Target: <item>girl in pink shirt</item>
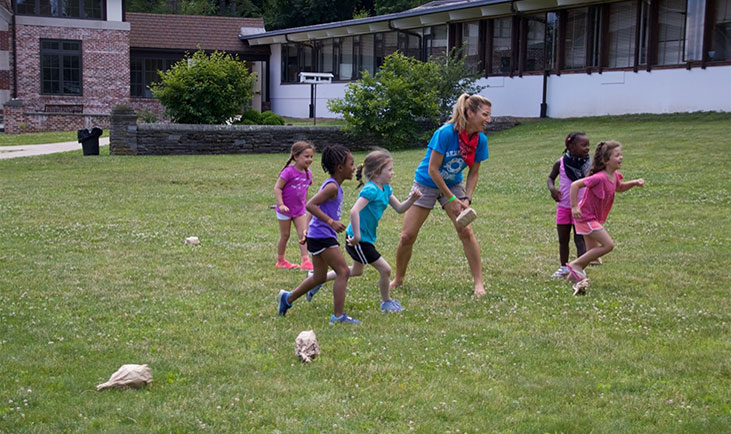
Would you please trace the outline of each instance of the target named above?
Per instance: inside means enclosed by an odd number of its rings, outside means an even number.
[[[312,270],[313,266],[309,258],[306,244],[300,244],[301,265],[293,264],[285,259],[286,245],[290,235],[291,222],[295,227],[301,240],[307,227],[306,206],[308,188],[312,183],[312,173],[309,169],[313,159],[314,151],[313,145],[304,141],[298,141],[292,145],[289,159],[280,174],[274,188],[274,192],[276,203],[276,214],[280,231],[280,236],[277,246],[276,268]],[[289,164],[294,161],[293,165]]]
[[[613,250],[614,242],[602,225],[604,224],[613,204],[615,192],[624,192],[636,186],[643,187],[645,182],[642,178],[623,183],[623,176],[618,171],[621,167],[623,158],[620,143],[615,141],[600,142],[596,148],[591,169],[587,177],[576,181],[571,184],[570,196],[572,215],[575,220],[575,232],[584,236],[587,252],[567,265],[571,279],[577,282],[574,286],[574,295],[583,294],[588,285],[585,269],[588,264]],[[580,203],[578,199],[578,193],[581,188],[587,189]]]

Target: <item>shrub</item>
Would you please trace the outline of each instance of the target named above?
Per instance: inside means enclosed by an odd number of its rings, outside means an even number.
[[[261,116],[261,124],[268,125],[285,125],[284,119],[280,116],[276,114],[271,111],[264,111]]]
[[[262,118],[262,114],[258,111],[254,109],[248,109],[242,113],[240,121],[236,123],[242,124],[253,125],[257,125],[261,124]]]
[[[453,49],[448,55],[430,58],[428,62],[422,62],[397,52],[387,56],[380,70],[373,77],[365,70],[361,79],[347,86],[345,97],[328,101],[328,106],[331,111],[342,114],[346,122],[346,131],[357,137],[373,135],[382,140],[383,146],[392,149],[423,143],[433,134],[432,128],[450,117],[454,103],[462,92],[479,93],[485,86],[477,86],[476,82],[482,74],[473,72],[466,64],[461,50]]]
[[[385,58],[383,66],[373,77],[364,70],[362,79],[348,85],[344,98],[329,101],[328,106],[331,111],[342,114],[347,124],[345,130],[357,137],[374,135],[383,139],[385,146],[391,149],[399,148],[423,142],[430,132],[423,127],[424,123],[437,125],[439,118],[438,93],[432,84],[436,79],[437,68],[435,63],[423,62],[396,52]]]
[[[150,87],[153,94],[166,107],[166,113],[174,122],[183,123],[220,124],[241,113],[243,107],[249,105],[253,94],[253,85],[257,79],[256,74],[248,71],[244,61],[239,61],[238,57],[216,51],[209,55],[200,49],[189,57],[174,64],[168,71],[160,72],[160,81],[153,83]]]

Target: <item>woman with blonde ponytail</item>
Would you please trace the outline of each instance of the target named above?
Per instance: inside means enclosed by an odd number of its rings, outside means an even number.
[[[462,211],[470,206],[473,193],[478,183],[480,163],[488,158],[487,138],[483,131],[491,119],[491,101],[480,95],[470,95],[465,93],[458,98],[451,119],[434,133],[428,145],[425,156],[415,171],[414,189],[418,190],[423,194],[406,213],[397,250],[395,278],[389,283],[392,289],[401,286],[404,282],[407,267],[412,255],[413,247],[419,232],[435,204],[438,200],[451,220],[460,239],[474,280],[474,294],[485,295],[479,246],[471,227],[462,227],[456,223],[456,219]],[[463,182],[462,171],[469,167],[466,183]]]

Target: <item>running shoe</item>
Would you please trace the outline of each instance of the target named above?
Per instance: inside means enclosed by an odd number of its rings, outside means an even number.
[[[570,273],[567,267],[565,266],[561,266],[556,272],[551,275],[552,280],[553,279],[559,279],[561,280],[566,278]]]
[[[391,299],[392,300],[383,301],[381,304],[380,308],[382,311],[389,312],[399,312],[404,310],[404,309],[397,300]]]
[[[358,320],[348,316],[348,315],[344,313],[339,317],[337,317],[333,314],[331,314],[330,320],[330,324],[343,323],[348,323],[357,325],[362,323],[362,322]]]
[[[289,292],[281,289],[277,297],[278,303],[278,315],[285,316],[287,311],[292,305],[286,301],[291,292]]]
[[[276,268],[285,269],[295,269],[299,268],[299,265],[291,263],[285,260],[281,261],[276,262]]]

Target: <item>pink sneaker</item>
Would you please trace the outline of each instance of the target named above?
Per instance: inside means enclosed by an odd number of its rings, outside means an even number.
[[[293,264],[285,260],[281,261],[276,262],[276,268],[285,269],[295,269],[299,268],[299,265],[295,264]]]
[[[309,271],[312,271],[313,269],[313,265],[311,261],[308,260],[303,262],[302,263],[299,267],[301,270]]]

